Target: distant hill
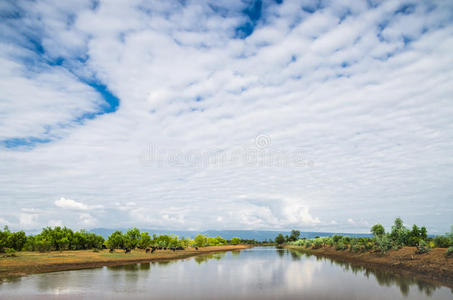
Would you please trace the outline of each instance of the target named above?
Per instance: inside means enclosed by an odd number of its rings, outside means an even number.
[[[175,234],[180,237],[185,237],[194,238],[198,234],[202,234],[213,237],[216,236],[220,236],[228,240],[234,237],[238,237],[244,239],[254,239],[258,241],[263,241],[271,239],[274,240],[276,236],[280,233],[284,235],[289,235],[290,231],[273,231],[251,230],[217,230],[195,231],[173,230],[140,229],[140,231],[158,235],[167,234]],[[352,237],[372,237],[372,234],[344,233],[318,232],[301,232],[301,238],[313,238],[317,236],[331,236],[335,234],[346,235]],[[101,235],[106,238],[117,229],[123,232],[128,230],[124,228],[111,229],[101,228],[95,228],[89,231]]]

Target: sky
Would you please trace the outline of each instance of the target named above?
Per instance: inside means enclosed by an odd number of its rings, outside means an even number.
[[[367,232],[374,223],[382,223],[388,230],[396,217],[401,217],[407,226],[426,225],[430,233],[445,233],[453,222],[453,2],[448,0],[430,1],[359,0],[249,1],[226,0],[210,1],[85,1],[19,1],[0,1],[0,223],[13,229],[36,230],[46,226],[68,226],[72,228],[139,228],[200,230],[211,229],[298,230],[333,232]]]

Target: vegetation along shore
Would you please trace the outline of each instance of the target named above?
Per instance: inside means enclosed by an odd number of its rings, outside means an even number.
[[[426,280],[435,281],[453,288],[453,225],[450,233],[429,238],[425,227],[413,226],[411,230],[405,227],[401,219],[397,217],[390,232],[386,233],[383,226],[378,223],[371,228],[373,238],[353,238],[346,236],[336,235],[329,237],[320,237],[312,239],[294,239],[290,242],[281,235],[276,238],[277,243],[287,248],[300,250],[312,254],[367,267],[382,268],[400,273],[410,273]],[[291,235],[297,236],[297,232]]]
[[[252,246],[243,243],[254,242],[237,238],[226,240],[219,236],[213,237],[198,235],[193,239],[181,238],[175,235],[151,235],[147,232],[141,232],[136,228],[129,229],[126,233],[115,231],[105,241],[102,236],[82,230],[77,232],[65,227],[44,228],[40,234],[27,236],[23,231],[12,232],[6,227],[0,233],[0,279],[15,276],[20,276],[28,274],[119,265],[144,262],[163,261],[185,258],[202,254],[245,249]]]

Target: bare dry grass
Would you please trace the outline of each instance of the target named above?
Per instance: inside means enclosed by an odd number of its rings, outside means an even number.
[[[17,252],[15,257],[6,257],[0,258],[0,278],[25,275],[33,273],[38,273],[58,271],[99,267],[117,265],[140,262],[161,261],[184,258],[209,253],[245,249],[251,247],[247,245],[228,245],[226,246],[216,246],[199,248],[199,251],[192,248],[179,251],[163,250],[158,250],[151,254],[140,249],[132,250],[131,253],[125,254],[123,250],[117,250],[113,253],[109,253],[109,250],[101,250],[97,252],[90,250],[61,251],[55,251],[43,253],[35,252]]]

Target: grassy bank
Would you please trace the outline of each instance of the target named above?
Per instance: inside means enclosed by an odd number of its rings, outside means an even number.
[[[34,273],[39,273],[90,268],[105,266],[121,265],[142,262],[161,261],[185,258],[198,255],[217,252],[246,249],[252,247],[248,245],[227,245],[225,246],[214,246],[198,248],[198,250],[192,248],[188,248],[179,251],[163,250],[158,250],[151,254],[139,249],[132,250],[131,253],[125,254],[123,250],[117,250],[113,253],[109,253],[109,250],[100,250],[96,252],[92,250],[54,251],[42,253],[25,251],[17,252],[15,257],[4,257],[0,258],[0,279],[15,276],[21,276]]]
[[[436,248],[427,253],[421,254],[415,254],[416,247],[403,247],[398,250],[390,250],[384,254],[373,252],[362,252],[340,251],[333,247],[326,247],[315,249],[301,246],[287,245],[286,248],[299,250],[313,255],[325,257],[359,266],[375,268],[381,268],[403,274],[411,274],[425,280],[438,283],[453,288],[453,257],[447,257],[445,254],[445,249]]]

